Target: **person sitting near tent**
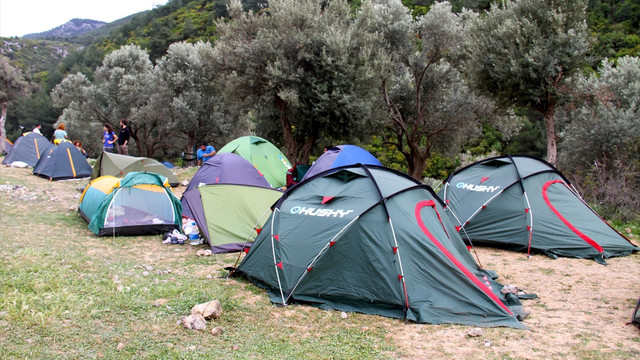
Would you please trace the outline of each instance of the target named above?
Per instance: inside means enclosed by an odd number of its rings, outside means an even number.
[[[88,158],[88,154],[86,152],[82,147],[82,142],[79,140],[75,140],[73,143],[78,150],[86,157],[84,158]]]
[[[32,131],[32,132],[40,134],[42,134],[40,129],[42,128],[41,124],[37,124]]]
[[[115,134],[111,125],[107,123],[106,122],[103,126],[103,151],[105,152],[109,152],[113,153],[114,151],[114,145],[118,139],[118,136]]]
[[[65,130],[65,126],[63,123],[59,124],[53,135],[54,137],[53,143],[57,145],[61,142],[66,140],[68,135],[66,131]]]
[[[201,166],[204,161],[207,161],[203,159],[205,158],[209,158],[215,155],[216,151],[214,147],[205,143],[202,143],[197,151],[196,158],[197,156],[197,166]]]

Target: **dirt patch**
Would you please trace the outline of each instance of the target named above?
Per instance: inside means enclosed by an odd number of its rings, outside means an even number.
[[[487,248],[477,248],[478,254],[485,267],[499,273],[501,284],[512,284],[531,293],[537,294],[540,298],[532,300],[523,300],[525,309],[531,313],[525,322],[531,330],[520,330],[501,328],[483,329],[483,336],[474,338],[467,336],[470,327],[454,325],[426,325],[412,324],[391,327],[391,334],[404,353],[403,359],[419,359],[434,358],[434,353],[459,358],[516,358],[527,359],[550,358],[597,358],[606,357],[619,358],[621,353],[631,357],[640,356],[640,329],[627,324],[640,293],[640,258],[637,254],[627,257],[608,259],[606,267],[591,260],[560,258],[555,260],[539,254],[528,259],[523,253]],[[582,354],[577,357],[567,354]]]

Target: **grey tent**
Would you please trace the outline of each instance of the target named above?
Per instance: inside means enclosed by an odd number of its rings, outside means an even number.
[[[109,175],[118,177],[122,177],[131,172],[149,172],[161,175],[167,178],[172,187],[179,185],[179,181],[172,171],[155,159],[144,157],[136,157],[111,153],[107,152],[102,152],[98,157],[92,171],[91,180],[105,175]]]
[[[54,146],[45,137],[40,134],[32,132],[29,132],[18,138],[14,144],[10,151],[4,159],[2,163],[6,165],[10,165],[14,162],[19,161],[23,162],[32,167],[34,167],[50,146]]]

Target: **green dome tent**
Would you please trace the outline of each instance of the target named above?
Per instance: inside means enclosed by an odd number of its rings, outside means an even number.
[[[479,326],[502,326],[524,328],[517,318],[522,305],[514,296],[501,294],[501,285],[494,281],[489,272],[479,268],[453,226],[444,215],[444,207],[430,188],[405,175],[386,168],[359,164],[335,168],[318,174],[292,187],[276,204],[272,214],[236,271],[258,285],[267,289],[272,302],[285,305],[295,302],[307,303],[321,308],[375,314],[425,323],[455,323]]]
[[[234,153],[244,158],[254,165],[262,174],[272,187],[277,188],[286,186],[286,173],[292,167],[290,163],[283,153],[274,145],[265,139],[255,136],[245,136],[236,139],[230,142],[220,149],[217,153]]]
[[[145,172],[131,172],[114,183],[112,177],[107,177],[104,181],[100,178],[91,182],[85,190],[81,199],[79,210],[81,214],[89,223],[89,229],[99,236],[112,235],[131,235],[156,234],[181,228],[181,205],[179,200],[173,193],[166,178],[158,174]]]
[[[447,213],[459,227],[461,236],[471,242],[509,248],[518,251],[541,252],[551,257],[563,256],[581,258],[592,258],[602,263],[608,257],[628,255],[640,249],[611,227],[585,203],[570,183],[555,167],[541,159],[527,156],[501,156],[477,162],[457,171],[450,176],[439,193],[447,206]]]
[[[136,157],[106,152],[102,152],[98,157],[93,169],[91,176],[91,180],[102,176],[109,175],[118,177],[122,177],[131,172],[147,172],[159,174],[167,178],[171,186],[175,186],[179,185],[179,181],[172,171],[155,159],[143,157]]]
[[[256,234],[256,230],[261,228],[271,212],[270,208],[281,196],[282,192],[271,188],[244,184],[214,183],[196,187],[184,193],[183,198],[190,208],[193,216],[201,231],[208,242],[213,253],[221,253],[239,251],[250,247]]]

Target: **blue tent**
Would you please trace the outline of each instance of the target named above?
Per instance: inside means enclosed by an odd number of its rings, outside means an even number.
[[[233,153],[218,153],[205,162],[201,167],[194,175],[183,194],[181,201],[183,209],[182,216],[194,219],[192,212],[184,196],[191,190],[201,185],[216,184],[225,184],[248,185],[267,188],[272,187],[256,167],[247,160],[240,156]]]
[[[44,153],[34,168],[33,174],[52,180],[61,180],[79,178],[87,178],[91,176],[92,171],[92,167],[87,161],[84,155],[70,142],[62,142],[58,146],[50,146],[48,150]]]
[[[43,136],[37,133],[29,132],[18,138],[14,144],[14,145],[1,164],[10,165],[14,162],[20,161],[25,163],[32,167],[34,167],[52,144]]]
[[[329,149],[321,156],[316,160],[303,177],[303,181],[323,171],[343,166],[359,164],[383,166],[372,154],[360,147],[353,145],[339,145]]]

